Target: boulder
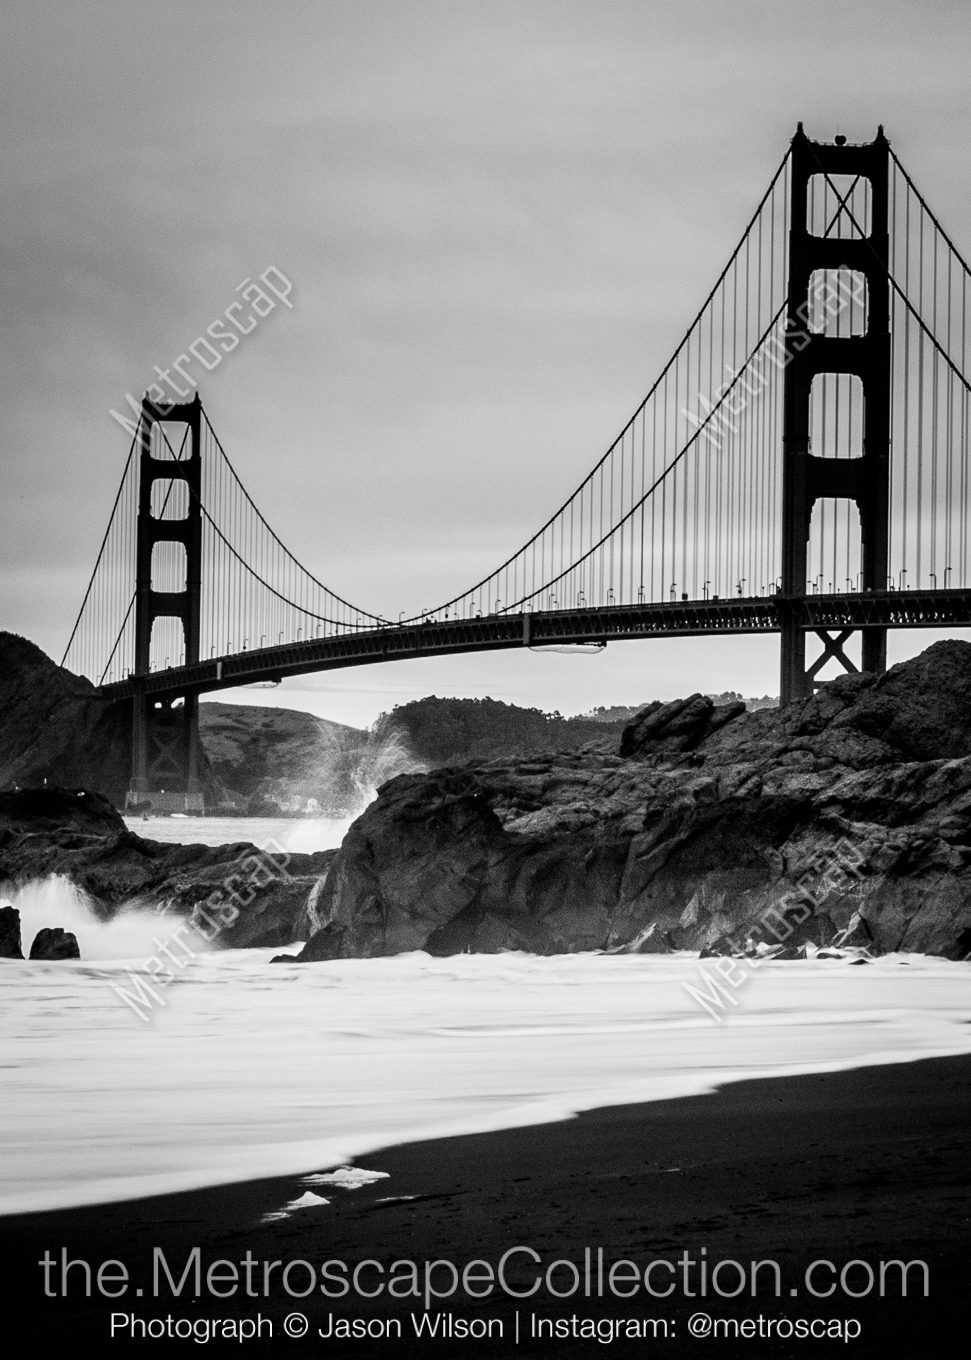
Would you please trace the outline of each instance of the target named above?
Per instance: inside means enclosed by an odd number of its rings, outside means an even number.
[[[23,959],[20,916],[19,911],[8,902],[4,902],[0,907],[0,958],[17,959]]]
[[[80,959],[80,952],[76,937],[73,933],[58,927],[41,929],[35,937],[31,946],[29,957],[32,960],[49,960]]]
[[[738,700],[717,707],[707,695],[695,694],[684,700],[674,700],[663,704],[657,701],[644,709],[623,729],[619,755],[626,757],[684,752],[692,749],[746,711],[745,702]]]

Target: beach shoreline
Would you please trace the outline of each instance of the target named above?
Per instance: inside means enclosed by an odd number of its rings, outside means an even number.
[[[289,1176],[113,1204],[4,1217],[0,1222],[8,1333],[22,1323],[25,1340],[56,1345],[83,1339],[123,1356],[157,1349],[197,1354],[194,1339],[143,1339],[119,1326],[110,1340],[110,1314],[193,1320],[262,1317],[275,1331],[245,1345],[266,1355],[405,1354],[585,1354],[605,1343],[576,1330],[621,1319],[665,1319],[664,1355],[692,1354],[706,1342],[687,1333],[688,1318],[701,1311],[729,1326],[810,1319],[859,1323],[853,1355],[949,1355],[947,1337],[971,1321],[965,1281],[971,1254],[971,1055],[725,1084],[716,1093],[594,1110],[566,1121],[394,1146],[356,1163],[388,1176],[353,1191]],[[473,1259],[493,1267],[513,1248],[504,1277],[520,1299],[498,1287],[475,1299],[459,1285],[454,1294],[430,1299],[429,1318],[478,1319],[504,1328],[503,1340],[453,1336],[432,1341],[414,1336],[412,1314],[423,1315],[425,1298],[379,1294],[397,1260],[453,1262],[459,1272]],[[708,1354],[828,1355],[836,1340],[757,1335],[708,1341]],[[701,1292],[701,1264],[773,1262],[757,1274],[758,1290],[732,1299]],[[203,1297],[190,1298],[192,1280],[175,1299],[162,1274],[160,1296],[151,1298],[153,1250],[159,1248],[177,1281],[198,1246]],[[373,1260],[344,1297],[325,1298],[318,1277],[307,1299],[308,1272],[295,1265],[285,1292],[280,1274],[290,1261],[335,1262],[328,1277],[334,1295],[364,1260]],[[62,1249],[93,1266],[93,1297],[84,1297],[84,1268],[74,1266],[67,1297],[44,1297],[44,1252],[59,1264],[48,1276],[56,1295]],[[206,1270],[215,1261],[241,1262],[247,1252],[257,1264],[254,1295],[225,1283],[206,1289]],[[124,1263],[131,1278],[126,1298],[98,1295],[96,1268],[108,1259]],[[641,1273],[651,1260],[668,1261],[649,1276],[658,1293],[678,1282],[669,1297],[623,1282],[633,1271],[621,1266],[610,1289],[610,1265],[630,1260]],[[926,1262],[929,1294],[916,1267],[908,1273],[909,1297],[899,1298],[898,1269],[887,1268],[883,1299],[876,1286],[881,1261]],[[354,1321],[373,1328],[399,1321],[403,1334],[338,1339],[333,1327]],[[613,1355],[640,1354],[655,1341],[617,1334],[608,1343]],[[309,1189],[330,1202],[267,1221]],[[306,1315],[310,1330],[302,1340],[283,1336],[282,1323],[291,1312]],[[544,1272],[557,1260],[575,1263],[580,1283],[572,1294],[572,1266],[556,1267],[549,1288]],[[869,1263],[876,1283],[867,1291],[867,1265],[850,1266],[844,1291],[839,1274],[850,1261]],[[239,1340],[210,1339],[205,1354],[239,1346]],[[720,1282],[729,1293],[739,1276],[726,1264]],[[537,1317],[561,1335],[533,1337]],[[441,1265],[431,1278],[446,1291],[450,1271]],[[263,1293],[260,1268],[276,1260]]]

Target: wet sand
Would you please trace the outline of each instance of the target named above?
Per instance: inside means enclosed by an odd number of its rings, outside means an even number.
[[[307,1191],[302,1178],[290,1177],[102,1206],[0,1219],[5,1337],[23,1336],[13,1355],[70,1353],[77,1342],[106,1355],[259,1353],[274,1356],[548,1355],[867,1356],[962,1356],[971,1323],[971,1057],[960,1057],[729,1084],[716,1094],[595,1110],[567,1122],[398,1146],[358,1162],[390,1176],[353,1191],[320,1184],[310,1188],[331,1202],[266,1223],[260,1221]],[[395,1260],[468,1262],[476,1258],[496,1267],[503,1254],[518,1245],[532,1248],[508,1258],[507,1283],[523,1293],[540,1277],[538,1292],[515,1300],[498,1289],[478,1300],[462,1291],[432,1304],[431,1313],[452,1315],[452,1338],[416,1339],[412,1317],[424,1313],[424,1299],[321,1295],[320,1263],[375,1261],[358,1275],[362,1293],[386,1282]],[[232,1298],[191,1298],[191,1278],[180,1297],[151,1297],[153,1247],[159,1247],[177,1280],[197,1245],[203,1273],[214,1260],[258,1261],[251,1280],[259,1297],[245,1297],[243,1281]],[[274,1337],[248,1340],[139,1339],[123,1326],[109,1339],[111,1312],[185,1321],[263,1317],[273,1324]],[[126,1263],[132,1284],[123,1298],[84,1297],[84,1269],[74,1267],[68,1297],[45,1297],[39,1262],[47,1250],[59,1264],[61,1249],[95,1267],[108,1258]],[[662,1259],[649,1278],[658,1293],[675,1283],[670,1297],[652,1297],[642,1286],[627,1300],[610,1295],[609,1266],[622,1258],[644,1267]],[[807,1339],[758,1335],[783,1320],[862,1330],[858,1339]],[[281,1269],[296,1258],[317,1268],[315,1291],[305,1299],[286,1296]],[[713,1293],[710,1271],[720,1260],[741,1262],[746,1291],[732,1300]],[[580,1273],[577,1293],[557,1300],[542,1279],[556,1259],[572,1260]],[[899,1269],[887,1270],[884,1298],[879,1297],[879,1263],[895,1259],[926,1261],[931,1290],[925,1299],[922,1270],[910,1269],[908,1298],[900,1298]],[[572,1333],[609,1323],[626,1318],[643,1332],[605,1341]],[[317,1337],[351,1320],[391,1334],[357,1338]],[[692,1337],[687,1322],[700,1311],[719,1321],[722,1336]],[[311,1329],[302,1341],[283,1335],[283,1319],[296,1311],[307,1316]],[[492,1329],[492,1340],[455,1337],[457,1319]],[[750,1296],[750,1262],[769,1260],[780,1267],[780,1296],[771,1266],[759,1269],[757,1297]],[[867,1261],[876,1274],[869,1293],[865,1266],[851,1266],[843,1293],[839,1271],[851,1260]],[[550,1281],[564,1293],[575,1281],[568,1266],[558,1266]],[[727,1264],[716,1277],[726,1293],[737,1288],[738,1272]],[[310,1284],[305,1266],[294,1267],[288,1280],[296,1293]],[[806,1268],[820,1259],[810,1282],[833,1295],[814,1298],[806,1286]],[[262,1263],[273,1260],[269,1297],[262,1297]],[[535,1338],[536,1318],[562,1334]],[[446,1266],[431,1276],[441,1290],[451,1282]],[[624,1266],[616,1275],[617,1290],[632,1288]],[[701,1260],[708,1264],[707,1294],[701,1297]],[[602,1249],[603,1297],[598,1297],[598,1249]],[[51,1272],[51,1292],[60,1293],[59,1266]],[[643,1320],[659,1320],[658,1340]]]

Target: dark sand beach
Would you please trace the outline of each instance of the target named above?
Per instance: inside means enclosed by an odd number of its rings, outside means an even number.
[[[83,1342],[92,1354],[433,1355],[670,1355],[944,1357],[963,1355],[971,1316],[971,1056],[730,1084],[711,1095],[596,1110],[567,1122],[398,1146],[359,1161],[390,1176],[354,1191],[316,1186],[331,1203],[264,1224],[260,1220],[307,1190],[297,1177],[266,1180],[116,1204],[3,1219],[4,1337],[19,1336],[13,1355],[64,1353]],[[461,1291],[432,1305],[431,1316],[452,1315],[453,1336],[416,1339],[412,1317],[424,1313],[423,1298],[324,1298],[318,1287],[305,1299],[287,1297],[279,1273],[290,1260],[345,1262],[349,1279],[357,1262],[411,1260],[492,1263],[516,1246],[529,1246],[542,1260],[520,1252],[507,1261],[507,1284],[523,1293],[540,1277],[537,1293],[516,1300],[498,1289],[477,1300]],[[254,1292],[261,1293],[263,1262],[274,1262],[269,1297],[244,1297],[242,1280],[233,1298],[191,1298],[191,1279],[179,1297],[150,1298],[153,1248],[160,1247],[177,1278],[198,1245],[203,1275],[214,1260],[241,1261],[252,1252]],[[248,1341],[138,1338],[122,1326],[110,1340],[111,1312],[149,1319],[269,1319],[274,1337]],[[61,1249],[96,1266],[109,1257],[126,1263],[132,1284],[124,1299],[84,1298],[82,1269],[68,1297],[45,1298],[39,1264],[46,1250],[59,1263]],[[773,1268],[761,1268],[756,1298],[748,1288],[734,1300],[701,1293],[701,1260],[708,1263],[776,1261],[781,1271],[778,1298]],[[608,1270],[615,1260],[633,1261],[642,1272],[652,1259],[671,1261],[649,1277],[659,1293],[674,1281],[670,1297],[611,1297]],[[610,1320],[665,1319],[668,1336],[617,1334],[612,1341],[577,1334]],[[558,1258],[577,1263],[581,1287],[570,1297],[554,1298],[542,1277]],[[878,1296],[880,1261],[926,1261],[930,1293],[924,1298],[922,1270],[910,1269],[908,1298],[900,1298],[900,1269],[885,1271],[885,1297]],[[818,1339],[757,1334],[784,1319],[843,1331]],[[356,1339],[316,1335],[354,1321],[387,1334]],[[729,1335],[690,1336],[689,1318],[708,1314]],[[493,1327],[491,1340],[455,1336],[458,1319]],[[310,1323],[303,1340],[284,1335],[283,1319],[299,1311]],[[383,1281],[375,1266],[359,1273],[362,1293]],[[739,1274],[727,1265],[718,1277],[726,1293],[735,1290]],[[297,1266],[289,1278],[295,1292],[308,1287],[306,1269]],[[551,1283],[565,1293],[574,1279],[561,1265]],[[539,1318],[567,1335],[535,1337]],[[597,1298],[597,1248],[603,1249],[603,1297]],[[439,1266],[432,1280],[444,1291],[451,1277]],[[618,1290],[631,1288],[625,1266],[616,1276]],[[586,1249],[590,1248],[590,1297],[586,1297]]]

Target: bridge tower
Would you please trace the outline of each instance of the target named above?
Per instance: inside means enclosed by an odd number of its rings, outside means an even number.
[[[198,662],[200,640],[202,549],[201,476],[201,403],[198,393],[190,403],[161,407],[144,397],[139,424],[138,503],[136,538],[135,648],[131,784],[127,799],[128,806],[150,803],[154,811],[203,813],[204,805],[199,772],[198,696],[194,694],[158,702],[145,693],[144,682],[150,671],[153,626],[158,618],[175,617],[182,625],[185,664]],[[154,549],[161,543],[180,543],[185,553],[185,580],[182,590],[168,591],[153,588]],[[159,458],[152,454],[152,429],[161,422],[186,425],[186,438],[179,458]],[[186,512],[181,518],[164,517],[162,510],[178,482],[184,483],[184,492],[174,503]],[[167,494],[153,496],[153,487],[163,482]]]
[[[888,181],[889,153],[882,126],[872,144],[853,145],[810,142],[800,123],[792,143],[787,322],[787,365],[784,376],[782,589],[779,602],[781,619],[781,703],[812,695],[817,671],[833,656],[848,670],[856,669],[842,651],[853,630],[845,629],[836,636],[819,631],[825,650],[807,671],[805,619],[799,605],[807,594],[807,552],[814,503],[822,497],[853,500],[858,510],[862,543],[861,584],[864,592],[885,592],[888,584],[891,373],[889,287]],[[847,458],[825,457],[827,450],[810,448],[810,409],[813,378],[823,374],[849,374],[861,380],[864,404],[862,456]],[[870,233],[852,238],[812,234],[807,218],[810,179],[825,176],[857,176],[870,182]],[[866,333],[843,338],[812,332],[808,324],[814,273],[847,269],[866,278]],[[862,669],[886,670],[886,627],[862,628]]]

